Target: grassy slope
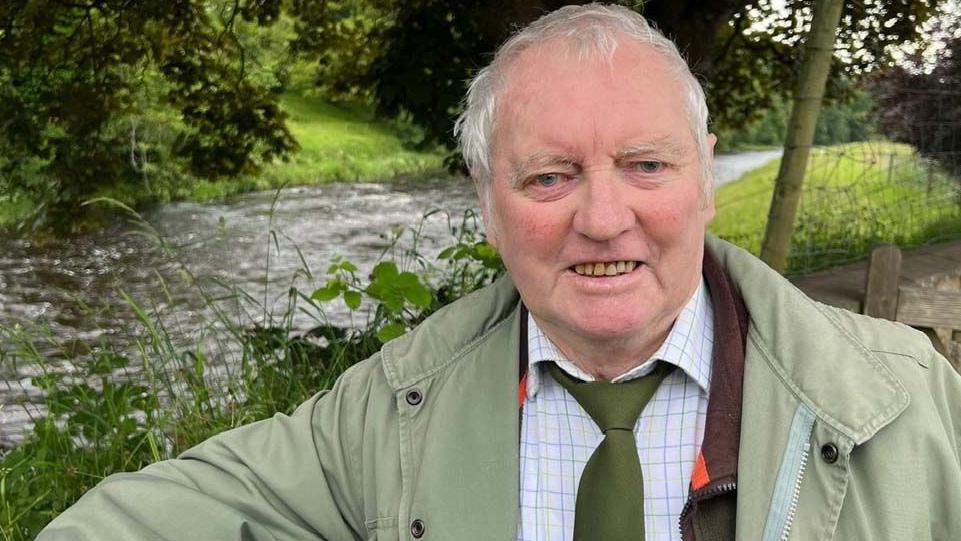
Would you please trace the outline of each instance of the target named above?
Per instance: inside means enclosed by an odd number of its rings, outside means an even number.
[[[793,237],[790,270],[797,272],[861,258],[879,241],[894,242],[904,247],[915,246],[938,239],[961,236],[961,212],[957,203],[957,184],[916,155],[909,146],[888,143],[870,142],[818,148],[812,152],[805,181],[804,193]],[[776,160],[719,189],[716,195],[717,215],[710,227],[712,232],[755,253],[759,253],[779,160]]]
[[[196,182],[188,191],[178,195],[183,198],[198,201],[210,200],[241,192],[338,181],[384,180],[402,174],[414,174],[442,169],[443,155],[438,151],[419,151],[408,148],[403,139],[403,128],[374,119],[370,111],[362,106],[340,106],[327,103],[319,98],[288,93],[281,100],[282,107],[289,115],[288,125],[302,148],[287,162],[280,162],[265,167],[259,177],[241,179],[237,182]]]
[[[280,102],[289,115],[288,125],[302,149],[288,161],[267,165],[260,176],[215,182],[197,180],[156,196],[160,200],[183,200],[206,201],[219,199],[237,193],[291,186],[338,181],[381,180],[403,174],[416,174],[442,169],[443,155],[439,150],[429,151],[414,150],[405,145],[405,132],[412,129],[375,119],[369,109],[361,106],[334,106],[320,99],[299,94],[287,94]],[[35,207],[29,199],[17,194],[0,195],[0,227],[13,225],[31,213]],[[135,207],[145,203],[142,186],[115,186],[99,192],[98,196],[110,197]]]

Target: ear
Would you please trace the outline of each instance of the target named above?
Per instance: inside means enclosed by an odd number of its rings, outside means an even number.
[[[493,214],[493,209],[490,208],[493,203],[491,200],[493,187],[489,185],[485,187],[484,183],[472,175],[474,182],[476,192],[478,196],[482,219],[485,229],[485,234],[487,242],[497,249],[499,240]],[[491,194],[489,197],[487,193]]]
[[[715,189],[712,185],[710,191],[704,195],[705,199],[703,203],[703,210],[705,214],[705,224],[709,223],[714,218],[716,213],[715,200]],[[714,154],[717,141],[717,136],[713,133],[709,133],[707,140],[708,153],[712,164],[714,159]]]

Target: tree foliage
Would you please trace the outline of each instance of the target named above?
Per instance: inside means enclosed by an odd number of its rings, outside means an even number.
[[[954,176],[961,178],[961,36],[956,36],[946,42],[933,68],[929,72],[898,66],[872,80],[872,91],[877,101],[877,114],[882,132],[893,140],[910,144],[922,154],[936,161]],[[915,66],[922,66],[922,60],[916,57]]]
[[[142,183],[142,189],[150,190],[149,180],[143,175],[145,164],[159,159],[168,148],[171,167],[210,179],[256,171],[260,162],[282,157],[298,146],[286,127],[274,88],[250,78],[254,66],[238,36],[238,27],[244,20],[257,25],[271,25],[280,17],[281,0],[252,0],[221,3],[186,0],[163,2],[130,2],[114,0],[16,0],[0,3],[0,187],[5,193],[14,187],[37,203],[37,225],[65,227],[77,213],[77,205],[104,186],[120,182]],[[150,120],[167,141],[164,148],[143,139],[143,122]],[[310,1],[296,2],[306,14]]]
[[[25,195],[38,210],[35,226],[69,226],[80,202],[119,184],[129,193],[153,193],[159,183],[176,183],[191,175],[214,179],[254,173],[263,165],[297,149],[277,96],[311,64],[314,86],[328,97],[373,100],[381,114],[412,120],[424,128],[422,145],[451,144],[451,127],[468,81],[511,30],[554,8],[581,1],[549,0],[175,0],[160,3],[113,0],[12,0],[0,3],[0,203],[13,192]],[[810,0],[789,0],[778,8],[770,0],[619,0],[646,15],[678,43],[697,74],[705,80],[716,129],[743,125],[761,116],[777,96],[786,97],[795,75],[797,40],[810,21]],[[888,61],[887,46],[917,37],[917,28],[934,13],[934,0],[846,2],[838,48],[843,60],[832,75],[829,95],[842,95],[847,80]]]
[[[815,145],[833,145],[867,140],[878,133],[874,116],[875,104],[871,94],[859,87],[845,91],[850,92],[851,98],[843,101],[837,100],[822,107],[818,120],[814,141]],[[772,104],[757,120],[727,129],[715,129],[719,141],[716,149],[724,152],[763,147],[783,146],[791,104],[779,96],[775,96]]]
[[[490,61],[490,55],[514,28],[527,23],[547,11],[582,1],[550,0],[498,0],[489,2],[422,0],[369,0],[368,5],[375,29],[367,43],[378,53],[353,72],[346,83],[371,88],[380,111],[389,115],[407,115],[426,128],[427,142],[451,142],[451,125],[471,74]],[[623,0],[617,2],[642,12],[677,43],[697,74],[705,81],[714,122],[722,127],[742,124],[758,117],[778,95],[787,97],[795,79],[799,52],[798,41],[811,22],[811,0],[789,0],[779,8],[769,0],[727,0],[637,1]],[[907,0],[900,2],[867,0],[846,3],[836,47],[844,61],[837,63],[830,80],[829,95],[842,95],[847,79],[890,62],[889,46],[918,38],[918,27],[936,12],[936,0]]]

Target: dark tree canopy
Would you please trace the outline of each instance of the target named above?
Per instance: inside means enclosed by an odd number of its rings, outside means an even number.
[[[936,161],[949,173],[961,179],[961,37],[955,37],[946,42],[934,68],[928,72],[898,66],[872,80],[871,89],[877,103],[877,115],[882,132],[893,140],[910,144],[922,154]]]
[[[157,126],[168,128],[174,167],[209,179],[255,171],[260,161],[281,157],[298,146],[284,124],[285,117],[271,88],[250,81],[244,50],[234,32],[236,23],[243,19],[266,25],[277,19],[281,0],[253,0],[224,3],[184,0],[161,2],[132,2],[113,0],[13,0],[0,4],[0,192],[15,186],[38,204],[40,222],[75,217],[79,202],[97,193],[99,187],[126,179],[135,182],[145,161],[156,160],[158,149],[139,142],[138,119],[150,112],[158,116]],[[44,227],[66,225],[43,222]],[[304,13],[309,3],[301,1]]]
[[[380,52],[370,62],[370,69],[354,71],[348,79],[374,87],[373,93],[380,110],[389,115],[407,114],[427,129],[428,142],[450,142],[450,129],[467,81],[514,28],[562,5],[585,3],[559,0],[498,0],[490,2],[422,0],[370,0],[388,24],[371,35]],[[640,11],[677,42],[696,74],[705,81],[714,122],[722,126],[744,124],[769,107],[774,96],[790,94],[799,55],[798,43],[810,22],[810,1],[788,0],[784,11],[778,11],[769,1],[721,0],[652,0],[618,2]],[[919,26],[936,12],[936,0],[908,0],[896,2],[868,0],[846,3],[837,46],[845,60],[833,70],[829,94],[840,95],[848,86],[846,79],[890,62],[887,46],[917,39]],[[766,29],[760,31],[754,23],[767,20]]]

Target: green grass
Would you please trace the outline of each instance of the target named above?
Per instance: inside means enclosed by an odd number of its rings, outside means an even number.
[[[173,198],[200,201],[218,200],[238,193],[340,181],[382,181],[401,175],[421,174],[440,171],[443,165],[443,154],[440,149],[422,150],[414,149],[411,140],[417,136],[416,128],[397,122],[388,122],[375,118],[369,107],[361,105],[333,105],[319,98],[292,92],[282,97],[281,106],[289,115],[288,126],[302,148],[287,160],[264,165],[261,174],[228,181],[212,182],[200,179],[179,189]]]
[[[417,129],[401,122],[391,122],[375,118],[370,107],[358,104],[333,105],[320,98],[292,92],[281,97],[281,106],[289,114],[288,127],[302,148],[285,161],[263,164],[261,174],[216,181],[185,177],[173,169],[173,163],[165,167],[153,164],[150,172],[152,192],[138,179],[135,183],[106,186],[92,196],[114,199],[134,207],[179,200],[204,201],[220,200],[238,193],[338,181],[380,181],[401,175],[416,175],[442,171],[444,152],[438,148],[415,150],[413,142],[420,136]],[[0,196],[0,229],[19,224],[34,211],[34,204],[24,196]],[[96,215],[95,208],[86,213],[94,227],[101,216]]]
[[[877,242],[894,242],[905,248],[943,239],[961,237],[961,208],[959,204],[958,181],[949,177],[933,163],[918,156],[910,146],[881,142],[867,142],[816,148],[811,155],[807,170],[801,204],[793,233],[789,272],[802,272],[864,258]],[[776,160],[719,189],[716,195],[717,216],[709,228],[712,232],[758,255],[780,160]]]
[[[368,110],[360,107],[336,107],[313,98],[288,94],[282,101],[284,108],[290,115],[290,128],[303,148],[290,163],[276,165],[265,171],[264,177],[276,185],[285,182],[303,184],[336,180],[380,180],[398,175],[441,169],[443,156],[439,151],[427,152],[413,150],[403,143],[404,136],[412,136],[411,129],[374,120]]]

